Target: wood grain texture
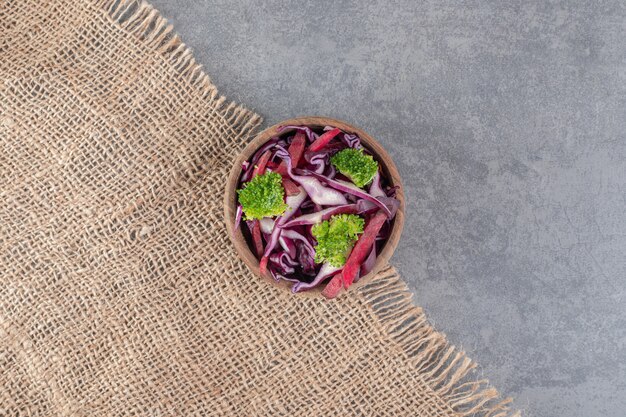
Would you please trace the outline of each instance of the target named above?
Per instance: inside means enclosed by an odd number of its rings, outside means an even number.
[[[283,121],[265,129],[255,137],[235,160],[228,177],[224,200],[224,217],[229,236],[238,254],[254,275],[263,279],[270,284],[291,292],[291,283],[284,281],[276,281],[271,277],[260,275],[259,262],[251,250],[240,228],[234,229],[237,200],[236,191],[242,171],[241,167],[243,162],[250,159],[255,151],[274,136],[282,136],[292,131],[287,129],[279,135],[277,131],[280,126],[291,125],[304,125],[316,128],[327,126],[338,127],[344,131],[358,135],[362,143],[374,156],[379,163],[386,178],[392,186],[399,186],[396,196],[400,202],[400,206],[392,223],[392,228],[389,238],[385,243],[372,271],[350,287],[350,291],[370,282],[379,270],[386,265],[398,245],[404,223],[405,199],[401,179],[393,160],[380,144],[372,137],[364,131],[345,122],[331,118],[311,116],[312,117],[299,117]],[[310,290],[298,293],[297,296],[321,297],[322,286]],[[348,291],[343,289],[340,296]]]

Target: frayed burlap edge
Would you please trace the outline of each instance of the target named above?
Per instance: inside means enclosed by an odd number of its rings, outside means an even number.
[[[433,328],[428,322],[421,308],[413,304],[411,292],[394,268],[390,266],[379,273],[375,281],[357,291],[363,301],[372,307],[386,332],[397,345],[399,350],[415,368],[420,378],[450,407],[451,411],[461,416],[500,417],[519,417],[521,412],[510,410],[511,398],[501,399],[497,390],[485,379],[473,379],[470,373],[477,365],[462,352],[450,344],[444,335]],[[230,125],[237,127],[244,137],[254,134],[263,120],[255,113],[233,102],[227,103],[225,96],[219,96],[217,89],[194,58],[192,52],[173,31],[173,26],[152,6],[145,1],[129,0],[105,0],[99,4],[118,27],[133,35],[145,45],[156,50],[169,61],[191,87],[199,90],[204,98],[215,103],[216,108],[221,109],[225,119]]]
[[[191,87],[200,91],[202,97],[213,104],[223,115],[225,120],[230,126],[237,128],[237,132],[244,137],[254,134],[262,122],[262,117],[242,106],[230,101],[224,96],[220,96],[215,86],[208,75],[196,61],[191,50],[174,31],[173,26],[162,17],[158,10],[148,3],[140,0],[104,0],[98,4],[113,21],[117,26],[136,37],[143,45],[159,52]]]
[[[502,417],[521,417],[520,411],[510,411],[511,398],[502,399],[496,389],[491,387],[487,379],[473,379],[471,373],[477,365],[462,352],[449,343],[445,336],[430,325],[422,309],[414,304],[412,300],[413,295],[394,267],[390,266],[378,274],[374,281],[359,290],[363,300],[373,308],[385,330],[397,344],[400,351],[407,356],[407,360],[412,364],[422,380],[459,416]]]

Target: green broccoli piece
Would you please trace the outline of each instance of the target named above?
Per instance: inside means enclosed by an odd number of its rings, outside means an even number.
[[[364,154],[362,149],[347,148],[339,152],[331,157],[331,163],[343,174],[350,178],[355,185],[362,188],[372,180],[378,169],[378,163],[374,160],[372,156]]]
[[[284,201],[284,197],[285,193],[282,184],[282,178],[280,174],[273,172],[269,172],[262,175],[257,175],[241,189],[237,190],[239,203],[242,205],[246,220],[260,219],[264,217],[278,216],[284,213],[288,206]]]
[[[329,262],[332,266],[339,267],[344,265],[351,249],[357,239],[357,235],[363,233],[365,220],[357,215],[349,214],[334,215],[328,220],[317,224],[313,226],[311,231],[317,242],[315,260],[316,263]]]

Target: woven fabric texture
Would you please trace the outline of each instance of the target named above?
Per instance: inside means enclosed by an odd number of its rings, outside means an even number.
[[[237,257],[226,234],[222,216],[223,187],[231,161],[260,124],[260,117],[220,97],[189,51],[158,12],[146,3],[132,1],[6,0],[0,3],[0,416],[363,416],[508,416],[513,414],[487,382],[471,377],[474,364],[429,325],[392,266],[385,268],[372,284],[333,301],[290,296],[253,277]]]

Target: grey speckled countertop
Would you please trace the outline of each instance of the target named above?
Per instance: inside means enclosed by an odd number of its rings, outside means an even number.
[[[434,324],[481,365],[480,372],[530,416],[619,417],[626,416],[626,3],[622,1],[412,1],[251,1],[152,0],[195,53],[222,93],[262,114],[268,125],[296,115],[329,115],[363,127],[385,145],[401,170],[408,198],[408,217],[404,235],[393,260]]]

